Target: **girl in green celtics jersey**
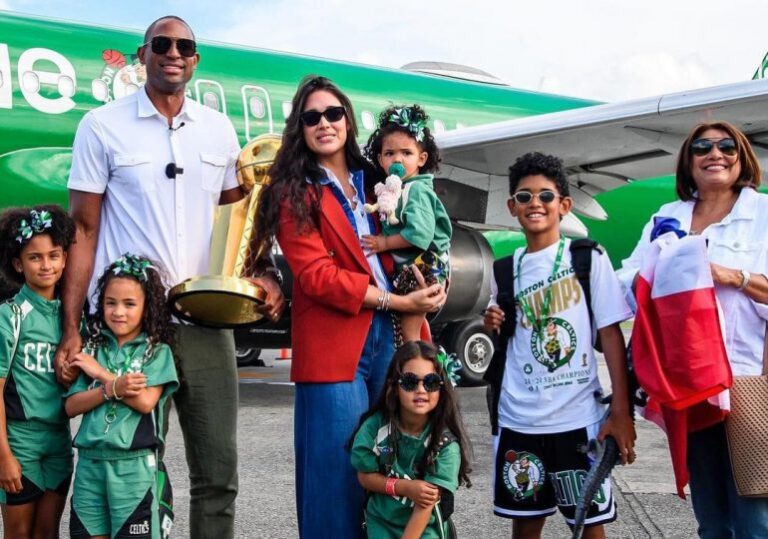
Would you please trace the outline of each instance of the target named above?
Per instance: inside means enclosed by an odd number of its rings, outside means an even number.
[[[370,495],[366,507],[366,529],[369,538],[395,537],[410,538],[443,538],[451,535],[450,524],[447,520],[453,511],[453,495],[460,483],[469,486],[469,441],[464,431],[452,385],[453,361],[428,342],[411,340],[396,351],[390,366],[384,388],[378,402],[364,416],[351,444],[352,466],[357,470],[360,483]]]
[[[104,271],[97,285],[97,311],[84,349],[71,363],[82,371],[66,395],[66,410],[70,417],[84,413],[74,444],[79,450],[71,503],[70,532],[72,538],[100,537],[105,538],[137,536],[151,538],[168,537],[173,516],[167,505],[169,484],[157,479],[166,475],[157,457],[163,444],[163,406],[170,394],[178,388],[178,381],[171,350],[172,332],[162,279],[156,266],[145,258],[126,253]]]
[[[62,208],[55,206],[37,206],[33,208],[15,208],[5,211],[0,217],[0,268],[6,280],[22,288],[13,298],[0,306],[0,465],[0,506],[2,510],[3,536],[7,538],[28,537],[54,538],[59,536],[59,525],[72,475],[72,454],[69,421],[64,412],[61,399],[64,389],[57,381],[53,366],[53,356],[61,336],[60,303],[57,297],[57,285],[65,266],[68,249],[74,238],[74,223]]]

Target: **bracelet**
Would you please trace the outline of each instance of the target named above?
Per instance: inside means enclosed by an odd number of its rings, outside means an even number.
[[[386,297],[386,291],[384,291],[378,296],[377,301],[377,303],[376,310],[379,311],[383,310],[384,301]]]
[[[742,269],[740,271],[742,278],[741,284],[738,288],[743,291],[747,288],[751,277],[751,273],[746,270]]]
[[[102,394],[105,401],[109,401],[112,400],[108,395],[107,391],[107,387],[106,384],[102,384],[101,387]]]
[[[385,292],[385,297],[383,310],[385,311],[389,311],[390,309],[391,293],[388,291]]]
[[[118,375],[112,382],[112,387],[113,399],[118,401],[122,401],[123,397],[122,396],[118,396],[116,392],[116,383],[119,377]]]
[[[399,479],[396,477],[390,477],[386,479],[385,490],[386,495],[393,497],[397,497],[397,494],[395,490],[395,486]]]

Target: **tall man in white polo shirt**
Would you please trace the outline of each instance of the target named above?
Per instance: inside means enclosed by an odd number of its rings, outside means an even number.
[[[138,54],[147,71],[147,85],[134,94],[86,113],[78,128],[73,149],[73,163],[69,181],[70,209],[77,225],[76,244],[71,248],[62,290],[64,335],[55,361],[64,378],[72,376],[67,363],[82,347],[78,324],[86,293],[91,299],[96,279],[110,263],[126,251],[147,256],[162,264],[172,285],[190,277],[207,273],[215,206],[235,202],[243,197],[235,175],[235,161],[240,148],[235,131],[226,116],[185,98],[185,88],[199,61],[193,33],[184,20],[171,16],[156,20],[148,28]],[[232,332],[180,325],[177,332],[176,352],[182,385],[174,397],[183,431],[191,484],[190,527],[192,537],[223,538],[234,536],[234,511],[238,485],[237,472],[236,427],[238,388]],[[270,275],[256,279],[268,292],[267,308],[269,315],[277,319],[284,303],[278,284]]]

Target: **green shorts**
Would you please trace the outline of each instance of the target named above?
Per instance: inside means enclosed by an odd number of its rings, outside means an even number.
[[[0,488],[0,504],[21,505],[37,500],[47,491],[53,491],[65,497],[69,489],[73,467],[73,456],[69,424],[53,425],[36,421],[20,421],[8,420],[7,431],[10,448],[21,467],[23,491],[17,494],[8,494]]]
[[[159,539],[163,536],[159,517],[158,506],[155,492],[157,467],[155,454],[149,450],[132,452],[135,456],[120,459],[104,460],[85,455],[86,451],[80,450],[78,458],[71,502],[70,535],[75,539],[107,534],[112,538]]]

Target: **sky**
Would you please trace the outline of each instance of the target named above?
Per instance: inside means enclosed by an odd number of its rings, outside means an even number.
[[[462,64],[485,70],[514,87],[606,101],[618,101],[741,81],[750,78],[768,50],[768,34],[765,29],[768,6],[764,0],[645,0],[636,3],[617,0],[327,0],[135,0],[124,2],[82,0],[56,1],[24,0],[0,0],[0,8],[25,13],[144,30],[148,23],[162,15],[175,14],[187,20],[200,40],[207,39],[396,68],[413,61],[438,61]]]

